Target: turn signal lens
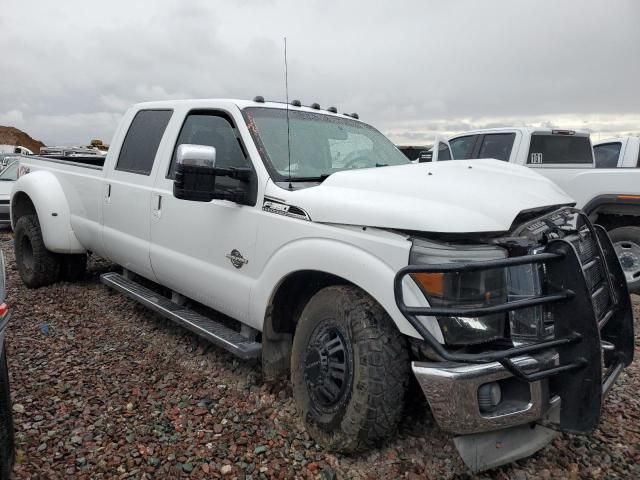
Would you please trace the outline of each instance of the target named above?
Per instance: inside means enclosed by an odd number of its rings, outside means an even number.
[[[424,293],[431,297],[437,297],[441,298],[444,297],[445,286],[444,283],[444,273],[440,272],[435,273],[414,273],[410,275],[422,289]]]

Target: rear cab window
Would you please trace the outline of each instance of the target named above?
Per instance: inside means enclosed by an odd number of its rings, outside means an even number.
[[[532,134],[527,161],[527,165],[542,165],[593,164],[593,152],[588,135],[578,135],[571,133],[558,133],[538,132]]]
[[[596,168],[616,168],[618,165],[619,158],[622,145],[621,142],[612,142],[594,146],[593,148]]]
[[[136,114],[130,125],[120,151],[115,170],[149,176],[151,172],[158,148],[172,114],[172,110],[140,110]]]

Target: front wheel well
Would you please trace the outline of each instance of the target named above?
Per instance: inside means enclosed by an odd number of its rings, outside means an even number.
[[[37,215],[35,207],[30,197],[25,192],[19,191],[14,194],[11,204],[11,212],[12,222],[14,226],[21,217],[28,215]]]
[[[338,285],[348,285],[352,283],[341,277],[324,272],[312,270],[304,270],[291,273],[283,279],[275,289],[267,306],[262,336],[262,364],[264,377],[268,380],[274,380],[285,377],[289,373],[292,342],[298,319],[304,307],[316,293],[327,286]]]
[[[274,332],[279,333],[294,333],[298,317],[304,307],[313,295],[323,288],[332,285],[338,285],[351,284],[346,280],[337,276],[323,272],[307,270],[295,272],[290,274],[281,282],[272,296],[270,303],[270,307],[272,307],[271,320]]]

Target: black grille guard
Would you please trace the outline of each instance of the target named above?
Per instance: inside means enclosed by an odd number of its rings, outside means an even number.
[[[581,231],[563,238],[550,241],[541,253],[482,262],[432,265],[410,265],[397,272],[394,281],[394,293],[397,307],[436,354],[446,361],[477,364],[497,362],[519,379],[529,382],[550,378],[551,391],[562,398],[561,428],[566,431],[583,433],[592,431],[598,426],[603,393],[623,367],[631,363],[634,349],[633,316],[625,278],[610,240],[604,229],[590,224],[587,219]],[[545,264],[547,281],[554,287],[554,291],[548,294],[491,306],[468,309],[451,307],[421,307],[407,306],[404,301],[402,283],[405,277],[413,273],[466,272],[537,263]],[[534,343],[479,353],[462,353],[451,351],[437,341],[420,320],[418,316],[481,316],[503,312],[509,312],[543,304],[554,316],[554,338]],[[552,352],[559,354],[559,362],[549,368],[540,368],[536,371],[526,371],[512,362],[515,356]],[[602,269],[603,278],[592,291],[587,284],[586,276],[594,265]],[[587,238],[595,243],[594,255],[584,261],[581,244]],[[601,299],[609,297],[605,310],[600,311]]]

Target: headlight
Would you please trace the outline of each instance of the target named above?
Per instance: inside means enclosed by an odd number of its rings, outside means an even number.
[[[550,312],[545,314],[542,305],[518,310],[509,313],[509,319],[511,338],[516,343],[524,343],[546,338],[552,337],[554,332],[553,319]],[[542,294],[543,267],[538,264],[527,264],[507,268],[509,291],[509,302],[538,296]]]
[[[471,308],[488,306],[505,303],[508,295],[507,288],[506,269],[500,268],[469,272],[431,273],[416,273],[410,274],[426,296],[432,307],[446,307]],[[456,246],[429,242],[422,240],[415,240],[410,254],[410,263],[424,265],[477,262],[507,258],[507,253],[503,248],[487,245]],[[437,317],[446,343],[452,345],[467,345],[491,341],[505,336],[505,313],[476,317]]]
[[[539,295],[540,283],[537,266],[526,265],[515,267],[504,267],[484,270],[440,273],[412,273],[411,277],[421,289],[432,307],[476,308],[502,304],[519,299]],[[487,342],[508,336],[506,325],[508,317],[512,336],[526,336],[537,335],[541,322],[541,308],[531,308],[513,312],[492,314],[475,317],[470,316],[436,317],[441,328],[446,343],[450,345],[469,345]],[[506,249],[490,245],[456,245],[440,244],[423,240],[414,240],[409,262],[414,265],[427,265],[477,262],[503,259],[507,257]]]

